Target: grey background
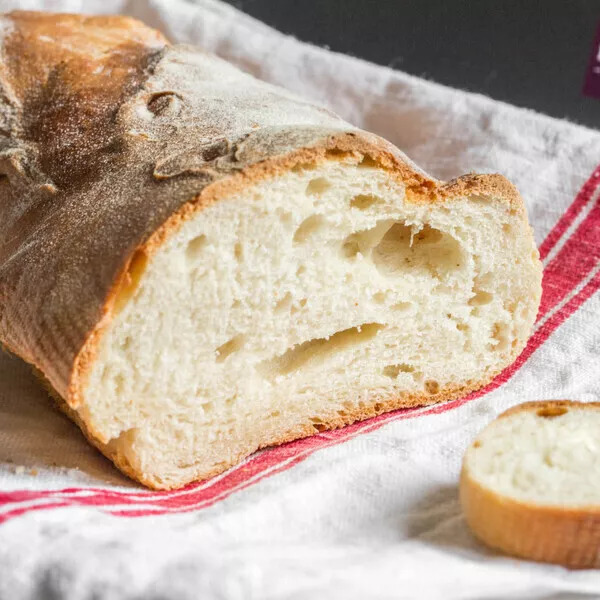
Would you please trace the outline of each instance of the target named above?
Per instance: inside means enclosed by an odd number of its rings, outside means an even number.
[[[600,129],[600,99],[586,98],[581,92],[586,68],[592,49],[595,29],[600,21],[600,0],[227,0],[233,5],[274,27],[297,38],[398,69],[451,86],[482,93],[498,99]]]

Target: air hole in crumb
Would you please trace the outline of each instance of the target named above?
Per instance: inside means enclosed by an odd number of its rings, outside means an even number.
[[[342,255],[347,258],[352,259],[360,253],[365,256],[368,256],[373,248],[379,243],[390,226],[390,220],[384,220],[378,222],[374,227],[365,230],[357,231],[349,235],[342,241],[341,246]]]
[[[311,180],[308,184],[306,189],[306,193],[310,195],[316,195],[321,194],[331,187],[331,183],[327,179],[323,177],[319,177]]]
[[[464,332],[469,330],[469,326],[467,324],[460,322],[456,324],[457,331],[458,330]]]
[[[241,243],[237,242],[234,247],[234,255],[237,261],[240,262],[243,260],[243,248]]]
[[[473,443],[473,447],[475,448],[479,448],[483,445],[482,444],[479,440],[477,440]]]
[[[243,335],[239,335],[234,337],[216,349],[217,356],[216,360],[219,364],[224,361],[233,353],[240,350],[243,347],[245,340]]]
[[[290,292],[287,292],[282,299],[277,302],[275,306],[275,312],[282,312],[287,310],[291,307],[292,301],[292,296]]]
[[[294,235],[293,240],[296,243],[302,243],[321,229],[325,223],[325,219],[320,215],[316,214],[317,215],[312,215],[304,220],[299,226]]]
[[[414,367],[404,363],[400,364],[394,365],[389,365],[384,368],[382,372],[385,375],[393,379],[397,378],[400,372],[406,373],[410,373],[414,372]]]
[[[203,234],[202,234],[194,238],[189,241],[186,248],[186,255],[189,259],[194,260],[198,258],[202,250],[207,242],[207,237]]]
[[[391,309],[397,312],[406,312],[411,308],[412,304],[409,302],[399,302],[391,306]]]
[[[306,268],[304,265],[300,265],[302,266],[299,266],[296,272],[296,276],[298,277],[305,273],[306,272]]]
[[[330,358],[341,352],[360,345],[374,338],[384,326],[377,323],[368,323],[337,332],[327,337],[312,339],[292,347],[280,355],[265,361],[259,367],[259,371],[268,377],[280,375],[287,375],[309,365],[320,367]]]
[[[280,220],[285,226],[289,226],[293,221],[293,219],[292,214],[286,211],[278,211],[279,216]]]
[[[235,299],[232,304],[232,308],[235,309],[239,308],[241,306],[241,302],[239,299]]]
[[[431,380],[427,380],[424,385],[426,392],[431,395],[436,395],[439,391],[439,384],[437,381]]]
[[[553,406],[555,407],[548,406],[550,407],[546,407],[538,409],[536,413],[539,417],[548,418],[552,418],[564,415],[568,412],[567,408],[559,406]]]
[[[120,373],[116,375],[114,379],[115,383],[115,391],[117,395],[121,395],[122,394],[124,390],[125,380],[124,376]]]
[[[270,415],[272,418],[276,418],[280,416],[280,411],[273,411]]]
[[[377,196],[371,195],[360,194],[352,198],[350,202],[350,206],[359,210],[366,210],[374,205],[383,203],[383,200]]]
[[[509,341],[509,326],[505,323],[495,323],[492,329],[492,333],[491,337],[497,343],[493,346],[496,351],[502,351],[507,349],[510,344]]]
[[[342,252],[345,257],[350,259],[355,258],[360,251],[360,248],[357,240],[351,237],[343,243],[342,248]]]
[[[459,243],[453,237],[427,225],[420,229],[402,222],[395,222],[385,221],[381,223],[387,226],[387,230],[372,251],[372,259],[379,272],[387,276],[399,275],[406,272],[424,275],[440,279],[459,268],[463,262],[462,251]]]
[[[386,294],[383,292],[378,292],[373,295],[373,300],[378,303],[384,303],[386,298]]]
[[[212,402],[208,402],[201,405],[203,410],[205,414],[209,414],[213,411],[214,407],[214,405]]]
[[[376,403],[374,406],[375,413],[376,412],[381,412],[383,409],[383,404],[379,403]]]
[[[493,298],[492,294],[486,291],[482,290],[475,290],[475,295],[469,300],[468,304],[471,306],[479,306],[486,305],[492,302]]]
[[[310,419],[311,423],[315,429],[319,432],[325,431],[327,429],[327,425],[323,422],[321,418],[317,417],[314,417]]]
[[[305,307],[307,303],[307,299],[306,298],[302,299],[297,303],[292,305],[290,309],[290,314],[295,314],[300,310]]]
[[[358,165],[359,168],[375,168],[379,166],[377,162],[374,159],[367,155],[366,154]]]
[[[234,396],[227,398],[225,402],[226,406],[230,407],[234,405],[236,401],[236,397]]]
[[[512,232],[512,228],[511,224],[505,223],[502,227],[502,229],[505,234],[509,234]]]

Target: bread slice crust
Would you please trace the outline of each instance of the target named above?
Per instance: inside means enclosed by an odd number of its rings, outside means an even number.
[[[600,504],[574,507],[553,505],[544,505],[515,499],[487,488],[474,478],[465,459],[460,480],[460,500],[467,523],[476,537],[490,547],[524,559],[557,564],[576,569],[600,568]],[[528,402],[511,408],[500,415],[499,420],[527,412],[547,414],[547,418],[559,417],[565,410],[600,411],[600,403],[584,403],[566,400]]]

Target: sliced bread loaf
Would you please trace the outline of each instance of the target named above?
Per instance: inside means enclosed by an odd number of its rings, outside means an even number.
[[[530,333],[541,297],[541,266],[518,190],[500,175],[467,175],[445,184],[430,177],[385,140],[353,127],[328,111],[257,80],[197,48],[170,45],[158,33],[129,18],[15,13],[3,18],[0,80],[3,127],[0,167],[5,174],[0,191],[0,341],[36,367],[89,438],[126,473],[154,488],[173,488],[221,472],[256,450],[399,408],[448,400],[482,386],[517,357]]]

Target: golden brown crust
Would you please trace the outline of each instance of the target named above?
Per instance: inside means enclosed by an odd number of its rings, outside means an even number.
[[[553,563],[572,568],[600,568],[600,506],[570,507],[548,506],[518,501],[485,488],[469,474],[468,466],[464,463],[460,481],[460,498],[466,520],[476,537],[491,547],[512,555],[537,561]],[[528,402],[511,408],[497,418],[502,418],[522,412],[541,411],[550,418],[561,414],[564,408],[575,408],[579,410],[600,410],[600,403],[582,403],[565,400],[556,401]]]
[[[101,254],[99,243],[94,253],[84,238],[90,236],[110,214],[97,206],[98,198],[82,201],[90,186],[108,176],[114,165],[122,138],[114,120],[119,107],[140,88],[167,42],[161,34],[133,19],[117,17],[90,17],[17,11],[1,17],[2,30],[0,60],[0,305],[0,338],[7,347],[44,371],[58,389],[62,389],[76,351],[97,315],[102,281],[79,281],[76,275],[84,263]],[[101,279],[111,278],[110,268]]]
[[[60,397],[74,410],[82,406],[82,393],[102,332],[136,280],[133,267],[154,253],[184,221],[223,197],[293,168],[308,168],[322,161],[349,158],[367,167],[379,166],[403,182],[408,202],[445,202],[468,195],[493,196],[524,216],[523,202],[513,185],[500,175],[468,175],[444,184],[428,176],[392,145],[377,136],[356,129],[328,111],[309,104],[284,91],[255,80],[214,57],[184,46],[172,46],[157,32],[132,19],[16,12],[3,17],[3,36],[0,57],[0,174],[7,174],[0,186],[0,342],[42,371]],[[388,410],[454,398],[468,390],[444,390],[435,396],[413,396],[373,405],[346,417],[333,417],[323,425],[332,429]],[[121,457],[116,455],[78,418],[86,436],[126,472],[152,486]],[[303,425],[280,443],[315,432],[312,425]]]

